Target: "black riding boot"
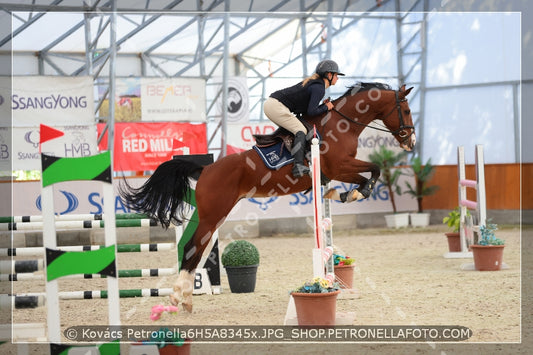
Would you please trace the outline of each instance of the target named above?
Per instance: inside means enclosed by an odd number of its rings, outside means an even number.
[[[310,169],[304,163],[304,159],[306,144],[306,136],[304,132],[300,131],[295,134],[293,145],[291,152],[294,158],[294,165],[292,171],[292,175],[297,178],[310,174]]]

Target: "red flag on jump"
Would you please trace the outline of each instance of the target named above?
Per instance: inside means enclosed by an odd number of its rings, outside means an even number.
[[[41,153],[41,147],[42,143],[46,142],[53,139],[60,137],[64,135],[64,132],[63,132],[52,127],[41,124],[40,125],[40,130],[39,153]]]

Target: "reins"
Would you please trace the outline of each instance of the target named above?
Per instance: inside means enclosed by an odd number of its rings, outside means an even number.
[[[388,114],[381,118],[381,121],[385,119],[393,113],[397,108],[400,122],[400,126],[398,130],[392,131],[378,127],[369,125],[370,124],[365,124],[351,118],[338,110],[334,106],[332,111],[336,112],[345,119],[355,124],[366,127],[376,130],[385,132],[394,135],[398,135],[407,128],[415,128],[412,126],[404,124],[403,116],[401,111],[400,102],[406,101],[406,99],[400,100],[398,97],[398,92],[394,90],[396,99],[396,105]],[[403,138],[405,136],[399,136]]]

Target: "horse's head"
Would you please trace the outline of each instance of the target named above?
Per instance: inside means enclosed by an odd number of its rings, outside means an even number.
[[[394,91],[394,98],[395,100],[394,107],[381,118],[386,127],[388,128],[404,150],[410,151],[415,147],[416,141],[416,135],[411,113],[406,96],[408,95],[413,88],[406,89],[406,85],[402,85],[398,91]]]
[[[358,127],[360,131],[365,127],[369,127],[381,131],[390,132],[400,144],[403,149],[410,151],[414,148],[416,141],[415,130],[410,109],[406,97],[413,88],[406,89],[404,84],[398,91],[392,90],[389,85],[380,83],[367,83],[361,82],[356,85],[351,87],[344,95],[334,101],[334,111],[340,115],[342,119],[352,123],[352,127]],[[382,120],[387,129],[370,125],[370,122],[376,119]]]

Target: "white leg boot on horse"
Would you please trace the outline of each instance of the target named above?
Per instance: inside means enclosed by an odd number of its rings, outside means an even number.
[[[194,272],[190,273],[185,270],[181,270],[179,274],[178,278],[174,286],[174,294],[170,295],[170,300],[173,305],[177,306],[181,303],[184,310],[190,313],[192,312],[192,298],[194,287]]]

